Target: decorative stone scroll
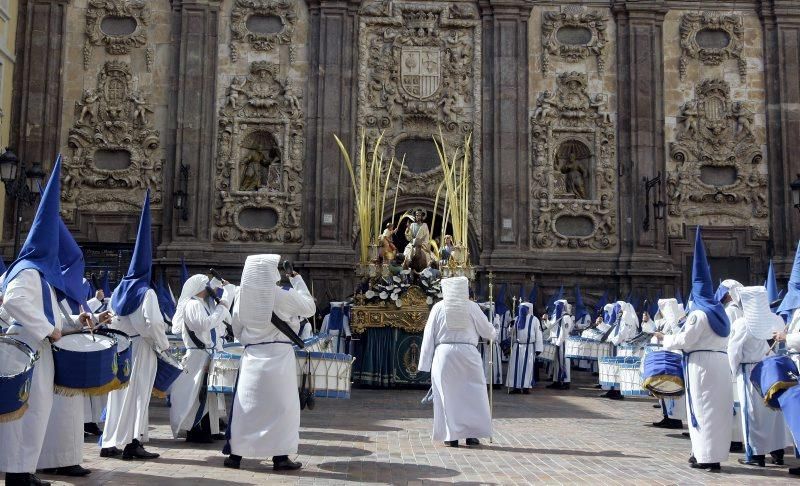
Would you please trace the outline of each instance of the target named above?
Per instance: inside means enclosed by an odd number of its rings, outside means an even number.
[[[91,64],[92,46],[103,46],[108,54],[115,55],[121,55],[130,53],[132,49],[144,47],[147,43],[148,37],[146,28],[151,18],[151,14],[146,1],[142,0],[89,0],[86,12],[86,23],[85,30],[86,38],[83,49],[83,56],[84,70],[88,70]],[[147,60],[148,72],[152,67],[152,61]]]
[[[670,144],[670,155],[677,168],[668,174],[670,235],[682,235],[682,224],[703,224],[703,217],[723,217],[736,224],[752,226],[758,236],[768,237],[767,178],[762,166],[762,152],[754,131],[754,114],[748,102],[731,100],[729,84],[721,79],[706,79],[695,88],[695,98],[682,105],[676,141]]]
[[[617,245],[617,225],[615,215],[615,189],[617,176],[615,127],[607,108],[607,95],[587,93],[587,74],[569,71],[558,76],[556,92],[544,91],[539,94],[531,119],[531,148],[532,158],[530,194],[532,205],[532,241],[534,247],[607,250]]]
[[[302,173],[305,139],[301,95],[292,85],[290,80],[280,77],[280,64],[259,61],[251,63],[249,76],[233,78],[219,113],[219,132],[215,184],[218,193],[215,216],[214,238],[220,241],[238,241],[299,242],[301,238],[300,218],[301,208]]]
[[[737,61],[738,69],[741,80],[745,80],[747,68],[747,61],[743,54],[743,42],[744,30],[741,16],[732,14],[722,14],[714,12],[686,13],[681,17],[680,33],[681,56],[679,62],[680,79],[686,78],[688,59],[695,59],[706,65],[716,66],[728,59],[733,59]]]
[[[231,34],[230,50],[232,61],[236,62],[239,58],[239,50],[237,43],[247,43],[253,49],[257,51],[271,51],[277,45],[289,45],[290,62],[294,62],[294,52],[292,40],[297,21],[296,4],[295,0],[236,0],[230,16]],[[254,24],[256,19],[263,19],[268,26],[270,20],[280,24],[276,29],[256,29]]]
[[[150,188],[152,205],[157,206],[161,203],[163,161],[160,157],[159,132],[153,128],[152,110],[147,96],[135,88],[133,75],[130,67],[126,62],[110,61],[105,63],[98,76],[97,88],[84,91],[81,100],[75,103],[75,122],[69,133],[68,144],[73,153],[71,157],[65,158],[62,191],[66,217],[71,218],[70,208],[92,209],[102,211],[124,211],[138,210],[141,204],[141,189]]]
[[[566,62],[573,63],[581,61],[592,55],[596,58],[598,73],[602,75],[605,67],[604,51],[607,44],[606,31],[608,19],[605,15],[588,10],[578,5],[563,6],[560,11],[543,12],[542,21],[542,47],[541,62],[543,74],[548,74],[550,56],[556,56]]]

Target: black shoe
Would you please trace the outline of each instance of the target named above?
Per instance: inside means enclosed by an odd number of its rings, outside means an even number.
[[[478,439],[476,438],[467,438],[466,441],[466,445],[469,446],[475,446],[480,445],[480,443]]]
[[[522,390],[522,394],[526,395],[530,394],[530,390],[529,388],[525,388],[523,389]]]
[[[300,462],[296,462],[289,459],[288,456],[274,456],[273,459],[273,470],[277,471],[281,471],[283,470],[288,471],[301,469],[302,465]]]
[[[690,468],[698,469],[702,469],[708,472],[720,472],[721,468],[720,463],[690,463]]]
[[[689,438],[691,437],[689,432],[682,432],[681,436],[682,435],[684,437]]]
[[[85,423],[84,426],[84,432],[87,434],[95,436],[100,436],[102,435],[102,431],[101,431],[96,423]]]
[[[549,385],[546,386],[547,389],[560,389],[560,383],[558,382],[554,382]]]
[[[240,469],[241,456],[231,454],[225,459],[224,463],[224,467],[234,469]]]
[[[510,390],[509,388],[508,394],[521,394],[522,392],[520,389],[516,388],[511,388]]]
[[[227,424],[221,417],[218,421],[220,431],[226,431],[227,429]]]
[[[42,472],[46,474],[50,474],[64,476],[77,477],[81,477],[89,475],[92,471],[79,465],[73,465],[64,467],[43,469]]]
[[[212,434],[211,437],[212,440],[225,440],[227,435],[219,433],[221,434]]]
[[[160,457],[160,455],[156,453],[147,452],[143,447],[139,441],[134,439],[134,441],[126,446],[123,451],[122,458],[123,460],[144,459],[154,459]]]
[[[738,463],[744,465],[752,466],[765,467],[766,466],[765,461],[765,455],[753,455],[750,460],[744,459],[742,458],[738,459]]]
[[[662,408],[661,404],[656,404],[652,405],[653,408],[657,409]]]
[[[565,383],[560,383],[559,390],[569,390],[570,388],[570,383],[568,382],[563,382]]]
[[[731,452],[741,452],[744,450],[743,443],[741,442],[731,442],[729,450]]]
[[[100,457],[107,458],[117,457],[118,456],[122,454],[122,451],[115,447],[110,447],[112,448],[102,448],[100,452]]]
[[[777,465],[782,466],[785,464],[784,461],[784,454],[785,454],[784,450],[780,450],[772,451],[770,454],[772,458],[771,462],[773,465]]]
[[[800,476],[800,467],[796,467],[794,468],[790,468],[788,469],[788,473],[791,475],[796,475]]]
[[[600,384],[598,384],[593,386],[595,387],[593,388],[598,389],[602,389],[602,385]]]
[[[6,486],[50,486],[51,483],[47,481],[43,481],[33,474],[29,473],[5,473],[5,482]]]
[[[697,463],[696,459],[692,454],[688,460],[688,463],[691,464],[695,464]]]
[[[458,440],[454,440],[452,441],[445,441],[444,444],[449,447],[459,447],[458,442]]]
[[[681,420],[675,419],[665,418],[659,422],[654,422],[653,425],[655,427],[669,429],[682,429],[683,425]]]

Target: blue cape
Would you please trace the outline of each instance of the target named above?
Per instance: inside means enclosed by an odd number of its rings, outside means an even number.
[[[702,239],[700,226],[696,231],[696,238],[693,264],[691,301],[693,310],[700,310],[706,314],[710,326],[715,333],[722,337],[727,337],[730,333],[730,322],[721,303],[715,298],[711,276]]]
[[[787,287],[787,292],[777,311],[780,314],[784,314],[789,316],[793,313],[795,309],[800,308],[800,242],[797,248],[796,253]]]
[[[152,252],[149,189],[144,201],[137,234],[137,238],[131,262],[127,273],[116,287],[111,298],[111,307],[118,316],[126,316],[132,314],[142,305],[146,292],[150,287],[152,259]]]

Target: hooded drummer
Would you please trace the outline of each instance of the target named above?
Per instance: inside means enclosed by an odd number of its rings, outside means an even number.
[[[544,314],[542,318],[546,327],[549,328],[551,342],[556,348],[556,358],[554,361],[553,382],[545,388],[553,389],[569,390],[571,381],[571,359],[566,357],[566,341],[575,326],[575,322],[572,316],[570,315],[571,307],[565,299],[555,300],[553,313],[548,320],[547,314]]]
[[[295,351],[291,341],[272,322],[272,315],[288,323],[294,317],[309,317],[315,314],[316,305],[301,276],[292,271],[289,279],[291,287],[283,288],[278,285],[280,278],[278,268],[279,254],[250,255],[246,260],[232,314],[232,324],[234,335],[244,347],[232,404],[227,432],[228,441],[222,453],[229,454],[224,463],[225,467],[239,469],[242,457],[258,458],[271,457],[275,471],[300,469],[301,463],[290,460],[289,456],[297,453],[299,441],[300,412]]]
[[[218,400],[216,396],[207,394],[208,368],[214,351],[220,343],[226,331],[224,322],[230,322],[231,318],[228,307],[231,297],[232,286],[226,288],[221,299],[216,303],[212,297],[209,277],[201,274],[191,276],[184,284],[173,319],[173,331],[181,334],[187,352],[182,362],[184,371],[172,385],[171,392],[170,422],[174,438],[184,434],[188,442],[212,443],[212,434],[218,422]]]
[[[443,299],[432,307],[424,332],[420,355],[419,370],[431,373],[434,410],[433,440],[444,441],[449,447],[458,447],[458,440],[466,439],[466,445],[479,445],[478,437],[491,437],[492,428],[490,411],[482,360],[476,346],[480,337],[493,341],[496,337],[495,329],[482,312],[478,304],[469,300],[469,285],[467,277],[455,277],[441,280]]]
[[[114,457],[121,454],[123,460],[158,458],[158,454],[146,451],[142,444],[149,440],[149,404],[157,369],[157,351],[168,350],[169,342],[166,336],[166,325],[160,310],[156,293],[150,286],[152,258],[149,191],[143,205],[134,252],[128,271],[114,291],[111,300],[111,308],[117,316],[109,327],[123,332],[131,338],[132,359],[130,380],[127,387],[109,393],[106,422],[101,441],[101,457]]]

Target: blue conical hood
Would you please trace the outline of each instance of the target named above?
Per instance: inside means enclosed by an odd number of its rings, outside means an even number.
[[[520,284],[518,292],[519,303],[521,304],[526,296],[525,292],[525,288],[524,284]]]
[[[563,295],[563,285],[559,288],[558,292],[551,296],[549,300],[547,301],[545,310],[549,314],[552,312],[553,306],[556,301],[561,299]]]
[[[4,259],[0,255],[0,275],[4,273],[7,269]]]
[[[605,290],[603,294],[599,300],[595,308],[595,316],[599,316],[602,315],[603,310],[605,306],[608,302],[609,292],[608,290]]]
[[[101,279],[101,287],[106,298],[110,298],[112,291],[110,287],[109,276],[109,271],[105,270]]]
[[[137,310],[143,302],[146,292],[150,287],[152,259],[151,224],[149,189],[146,194],[140,219],[135,247],[128,271],[115,289],[111,299],[111,307],[118,316],[126,316]]]
[[[507,285],[505,282],[500,287],[498,294],[495,300],[495,313],[499,315],[503,315],[509,310],[505,302],[506,297]]]
[[[534,284],[527,298],[528,298],[528,302],[535,306],[538,295],[538,290],[536,284]]]
[[[649,305],[648,314],[650,315],[651,319],[654,318],[658,311],[658,301],[660,300],[662,293],[659,289],[656,293],[654,300],[650,306]]]
[[[527,319],[529,312],[527,306],[520,306],[516,322],[517,328],[518,330],[524,329]]]
[[[181,287],[190,277],[190,275],[188,269],[186,265],[183,257],[181,257],[181,266],[180,273]]]
[[[60,220],[60,174],[62,157],[59,153],[46,187],[42,192],[41,200],[36,212],[30,231],[22,248],[16,260],[10,265],[3,283],[2,290],[22,271],[26,269],[37,269],[50,286],[59,291],[64,292],[64,283],[58,258],[59,246],[59,234],[57,230]]]
[[[168,285],[166,281],[166,276],[164,272],[162,272],[158,283],[157,292],[156,290],[160,309],[165,318],[171,321],[174,316],[175,310],[175,305],[169,291]]]
[[[681,290],[680,288],[676,288],[675,295],[677,302],[683,306],[684,304],[684,302]]]
[[[765,283],[766,288],[769,301],[771,303],[775,301],[780,298],[780,293],[777,282],[774,269],[773,263],[774,262],[770,261],[768,271],[767,279]]]
[[[84,309],[88,309],[86,302],[87,289],[85,285],[84,273],[85,271],[85,263],[84,256],[82,251],[64,223],[63,220],[59,220],[59,249],[58,253],[61,272],[65,287],[63,294],[68,298],[70,306],[73,311],[78,310],[79,306],[83,305]]]
[[[793,313],[795,309],[800,308],[800,244],[799,242],[797,249],[787,288],[786,295],[778,308],[777,313],[786,315],[788,318]]]
[[[585,316],[589,315],[588,310],[584,304],[581,292],[579,285],[576,285],[575,288],[576,301],[575,302],[575,321],[578,322],[582,320]]]
[[[692,286],[691,299],[693,303],[693,310],[699,310],[705,312],[712,330],[721,337],[727,337],[730,332],[730,323],[722,305],[715,297],[713,284],[702,239],[700,226],[696,231],[696,237],[692,273]]]

